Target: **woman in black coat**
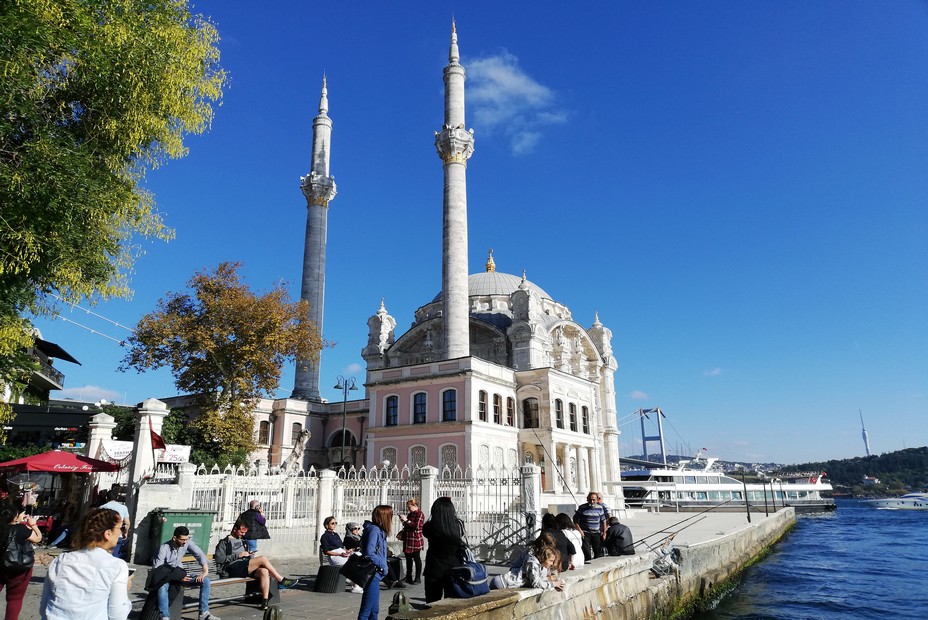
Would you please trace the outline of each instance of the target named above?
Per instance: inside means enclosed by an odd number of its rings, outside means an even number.
[[[461,565],[464,525],[457,515],[451,497],[439,497],[432,505],[429,518],[422,527],[422,534],[429,541],[423,573],[426,603],[435,602],[448,595],[448,573],[450,569]]]

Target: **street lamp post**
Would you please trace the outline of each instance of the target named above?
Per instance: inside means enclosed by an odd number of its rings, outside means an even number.
[[[340,375],[337,378],[337,383],[333,389],[343,390],[343,405],[342,428],[341,455],[340,461],[342,466],[344,466],[344,459],[346,436],[346,425],[347,403],[348,391],[357,391],[356,383],[356,379],[353,377],[346,378]]]

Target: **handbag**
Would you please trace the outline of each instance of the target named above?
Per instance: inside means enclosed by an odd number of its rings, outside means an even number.
[[[367,588],[374,575],[378,572],[378,568],[369,557],[355,554],[348,557],[348,561],[340,567],[339,571],[342,575],[355,584],[363,588]]]
[[[461,547],[461,565],[449,569],[449,597],[454,598],[470,598],[489,593],[490,589],[489,579],[484,565],[476,561],[469,546],[464,542]]]
[[[23,542],[18,542],[16,535],[16,525],[9,528],[5,547],[2,556],[0,556],[0,568],[6,572],[23,572],[31,568],[34,563],[34,548],[31,542],[27,540]]]
[[[405,541],[407,536],[407,533],[405,529],[404,529],[397,533],[396,538],[401,541]]]

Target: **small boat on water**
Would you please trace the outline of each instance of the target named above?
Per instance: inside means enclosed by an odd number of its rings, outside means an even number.
[[[746,511],[746,502],[754,510],[774,510],[787,506],[793,507],[797,513],[827,512],[835,510],[836,504],[830,496],[833,487],[824,480],[826,473],[777,478],[769,481],[745,483],[712,468],[718,459],[710,458],[701,461],[698,454],[694,461],[681,461],[677,468],[652,468],[621,471],[621,482],[627,506],[659,511],[664,510],[675,510],[683,512],[703,511],[712,508],[725,512]],[[700,462],[705,464],[699,468],[689,467]]]
[[[867,505],[878,509],[899,510],[928,510],[928,493],[913,492],[898,497],[868,500],[862,502]]]

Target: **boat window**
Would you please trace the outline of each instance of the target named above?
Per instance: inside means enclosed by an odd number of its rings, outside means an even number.
[[[672,481],[678,484],[682,484],[684,482],[684,478],[681,476],[674,476]]]
[[[721,477],[720,478],[720,483],[725,484],[741,484],[741,482],[730,477],[723,476]]]
[[[708,482],[707,477],[705,476],[697,476],[695,481],[699,484],[707,484]]]
[[[686,484],[694,484],[695,482],[695,477],[693,476],[685,476],[685,480],[684,480]]]
[[[742,492],[740,491],[733,491],[732,494],[732,499],[735,500],[741,500],[742,498]]]
[[[707,495],[705,491],[697,491],[695,494],[697,500],[703,500],[707,499]]]
[[[717,491],[711,491],[709,492],[708,493],[708,497],[711,501],[712,500],[718,501],[720,498],[720,493]]]

